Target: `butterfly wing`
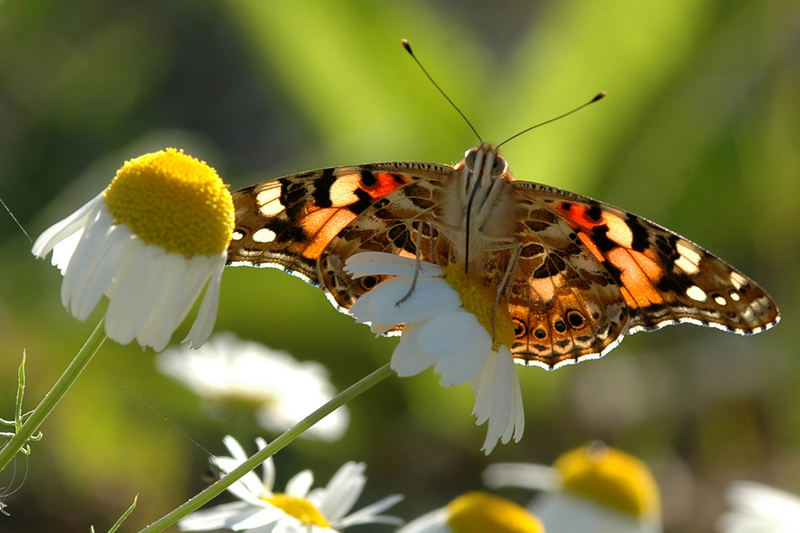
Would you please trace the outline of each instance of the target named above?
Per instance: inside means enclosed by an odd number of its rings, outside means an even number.
[[[480,254],[483,280],[488,287],[500,287],[505,272],[514,273],[505,294],[517,335],[512,350],[518,361],[550,368],[602,356],[618,344],[624,335],[683,322],[715,327],[743,334],[757,333],[779,322],[779,313],[773,301],[755,282],[694,243],[650,221],[589,198],[541,184],[509,180],[513,190],[513,210],[501,215],[513,219],[513,239],[519,256],[512,264],[512,246]],[[455,167],[423,163],[382,163],[323,169],[276,179],[233,192],[236,215],[234,238],[228,250],[228,264],[277,267],[323,289],[334,304],[343,312],[382,279],[373,275],[352,280],[343,270],[345,259],[358,252],[377,251],[417,257],[443,266],[457,260],[459,241],[438,232],[453,191],[447,188],[461,164]]]
[[[433,184],[441,184],[452,174],[453,168],[446,165],[397,162],[322,169],[275,179],[233,192],[235,228],[228,252],[228,264],[279,268],[325,290],[332,302],[341,310],[349,309],[357,298],[378,281],[370,277],[352,280],[343,271],[344,262],[351,254],[363,251],[379,251],[415,254],[409,230],[413,222],[430,216],[435,206],[433,199]]]
[[[774,302],[756,283],[717,257],[685,238],[648,220],[595,200],[555,188],[531,182],[514,181],[513,185],[520,209],[516,237],[521,244],[520,259],[509,297],[510,310],[517,326],[517,339],[512,351],[522,361],[551,368],[602,355],[617,345],[624,335],[643,330],[655,330],[670,324],[692,323],[744,334],[758,333],[776,324],[780,316]]]

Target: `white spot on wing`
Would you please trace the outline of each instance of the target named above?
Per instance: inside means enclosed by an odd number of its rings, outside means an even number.
[[[268,243],[273,241],[276,237],[276,233],[268,228],[263,228],[256,231],[253,235],[253,240],[260,243]]]
[[[729,293],[730,296],[732,300],[736,302],[740,301],[741,298],[739,294],[735,291],[731,290]]]
[[[739,290],[747,283],[747,279],[736,271],[732,271],[730,274],[730,278],[731,282],[736,289]]]
[[[715,297],[714,295],[714,300],[718,305],[722,306],[726,305],[727,302],[725,298],[720,295],[716,295]]]
[[[244,233],[240,232],[242,231],[235,230],[234,231],[232,234],[232,240],[239,240],[243,238],[244,237]]]
[[[703,302],[707,301],[707,294],[699,286],[693,285],[686,289],[686,295],[690,298],[696,301]]]
[[[256,200],[259,207],[259,211],[263,216],[270,217],[274,216],[282,212],[284,208],[280,201],[281,186],[271,186],[258,193]]]
[[[676,244],[676,248],[679,254],[694,264],[699,264],[701,257],[700,253],[693,248],[687,241],[679,240]]]
[[[676,244],[676,250],[680,256],[675,262],[675,266],[677,267],[687,274],[691,275],[696,274],[699,270],[699,264],[701,260],[701,255],[689,242],[680,239]]]
[[[687,274],[692,275],[696,274],[699,270],[699,266],[692,262],[685,256],[682,255],[673,263],[681,270]]]

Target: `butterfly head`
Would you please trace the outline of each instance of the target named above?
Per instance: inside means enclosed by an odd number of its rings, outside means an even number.
[[[484,142],[480,146],[468,150],[465,154],[464,165],[471,174],[477,176],[484,175],[488,175],[494,178],[499,178],[503,176],[509,168],[504,157],[499,154],[497,147]]]

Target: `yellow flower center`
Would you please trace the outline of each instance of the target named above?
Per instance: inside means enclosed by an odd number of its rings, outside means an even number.
[[[137,236],[147,243],[157,245],[170,252],[179,253],[189,257],[201,255],[216,255],[222,253],[230,242],[234,226],[234,210],[231,194],[214,169],[202,162],[174,148],[146,154],[126,162],[119,170],[104,194],[105,203],[116,224],[123,223]]]
[[[281,493],[276,493],[271,496],[262,498],[267,502],[282,510],[289,515],[294,517],[304,525],[308,526],[312,525],[325,528],[330,527],[330,524],[316,507],[306,499]]]
[[[660,515],[660,501],[658,487],[651,473],[645,464],[633,456],[598,443],[593,443],[565,453],[555,461],[554,467],[561,473],[563,489],[582,496],[601,505],[635,517],[650,518]]]
[[[447,522],[453,533],[544,533],[544,528],[538,520],[521,506],[508,500],[480,492],[470,492],[459,497],[452,501],[447,507],[449,517]]]
[[[496,289],[484,286],[479,277],[471,273],[467,274],[461,266],[453,264],[442,268],[445,281],[459,294],[463,309],[475,315],[480,323],[493,338],[493,344],[492,349],[496,351],[502,344],[510,348],[514,340],[514,325],[509,313],[505,298],[501,297],[495,311],[494,304],[497,293]]]

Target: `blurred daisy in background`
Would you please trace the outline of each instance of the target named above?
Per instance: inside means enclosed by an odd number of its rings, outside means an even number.
[[[233,229],[234,213],[230,192],[212,167],[178,150],[171,148],[147,154],[125,162],[107,188],[71,215],[44,231],[33,245],[32,254],[41,259],[53,251],[52,264],[58,267],[64,277],[61,289],[62,302],[72,315],[82,321],[88,317],[105,293],[109,300],[105,315],[105,330],[108,337],[122,344],[127,344],[135,338],[139,344],[161,351],[187,315],[204,288],[205,293],[196,318],[186,339],[196,348],[210,336],[216,316],[221,278]]]
[[[503,299],[494,310],[496,291],[483,286],[477,277],[466,274],[462,268],[455,265],[442,268],[427,262],[380,252],[366,252],[353,255],[347,260],[345,270],[354,277],[393,275],[359,298],[349,311],[357,321],[370,324],[374,334],[385,334],[398,325],[403,325],[402,337],[392,356],[391,367],[400,377],[415,376],[433,365],[444,386],[457,386],[470,381],[476,400],[473,411],[478,425],[488,421],[487,435],[482,448],[487,455],[493,450],[498,440],[506,444],[512,437],[518,443],[524,431],[524,416],[520,384],[513,358],[509,349],[514,339],[514,327]]]
[[[421,516],[399,529],[396,533],[544,533],[545,530],[539,520],[524,508],[514,502],[482,492],[470,492],[456,498],[446,506]]]
[[[762,484],[746,481],[732,483],[726,494],[726,498],[731,509],[721,517],[717,524],[717,530],[721,533],[797,533],[800,529],[800,497],[790,493]]]
[[[254,341],[241,340],[231,333],[215,334],[207,343],[197,350],[191,350],[184,346],[168,349],[157,357],[156,364],[161,372],[181,382],[201,397],[212,400],[243,402],[256,406],[256,418],[261,427],[274,432],[284,432],[335,396],[336,392],[328,377],[328,371],[322,364],[312,361],[297,361],[288,352],[274,350]],[[348,426],[349,414],[346,406],[341,406],[301,435],[331,441],[341,438]]]
[[[189,531],[204,531],[224,528],[239,531],[257,529],[261,533],[324,533],[335,532],[353,525],[376,523],[399,525],[402,521],[398,518],[379,514],[401,500],[402,496],[392,495],[352,513],[350,511],[360,496],[366,482],[364,463],[346,462],[334,475],[325,487],[312,489],[313,475],[310,470],[305,470],[292,477],[287,483],[285,493],[274,492],[275,469],[272,457],[263,462],[263,474],[261,479],[253,472],[248,473],[227,489],[241,501],[224,504],[190,514],[179,522],[179,529]],[[211,457],[211,462],[226,474],[244,462],[248,457],[240,445],[232,436],[226,436],[224,442],[232,456]],[[260,450],[267,445],[263,439],[256,439]]]
[[[645,464],[631,455],[596,442],[567,452],[558,458],[552,466],[521,463],[500,463],[489,466],[484,472],[484,481],[490,488],[519,487],[542,491],[527,507],[542,521],[548,533],[569,533],[589,531],[596,533],[656,533],[662,531],[660,499],[658,487],[652,474]]]

